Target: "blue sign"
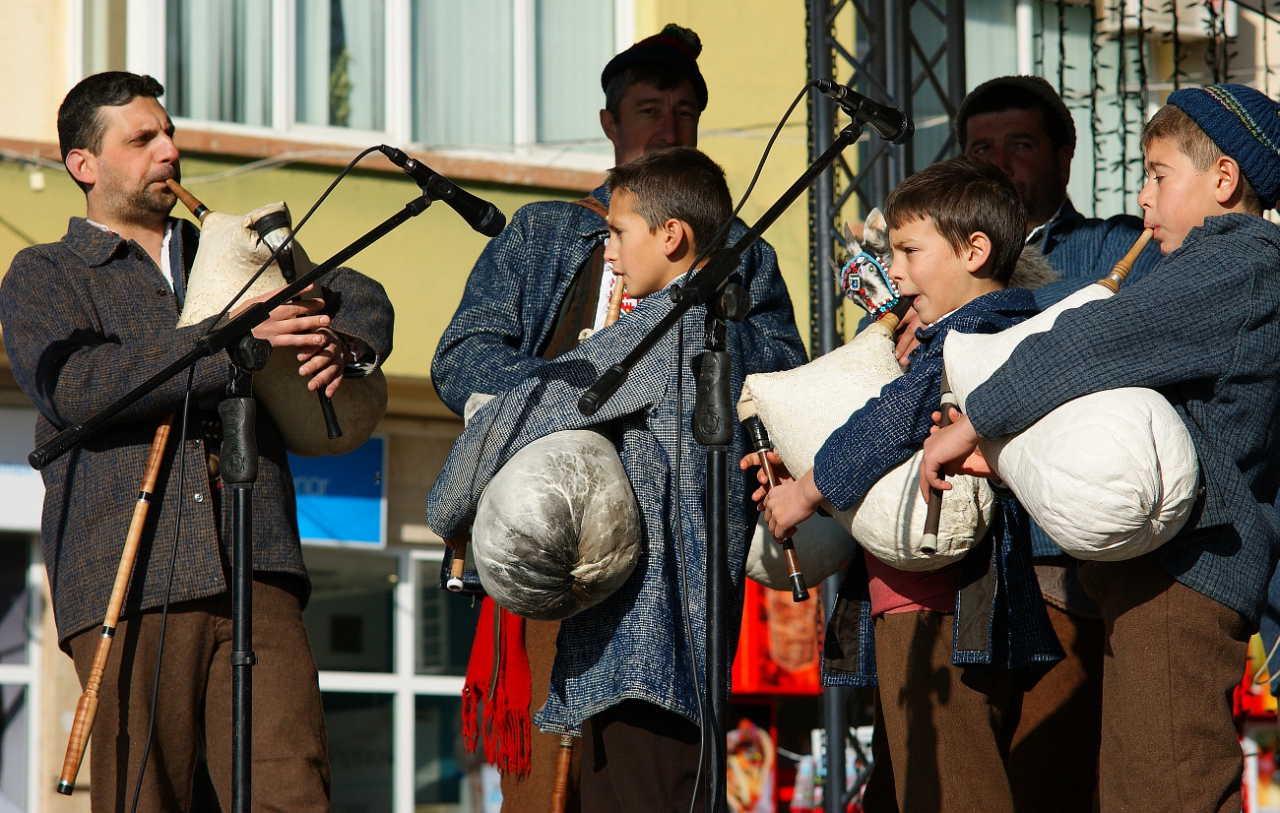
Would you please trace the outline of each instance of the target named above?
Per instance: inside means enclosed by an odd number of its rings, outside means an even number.
[[[299,531],[303,543],[376,548],[384,547],[386,542],[385,438],[372,437],[358,448],[344,455],[306,458],[288,454],[296,495]]]

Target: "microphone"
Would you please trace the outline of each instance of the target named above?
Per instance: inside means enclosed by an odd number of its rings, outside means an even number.
[[[904,144],[911,139],[914,133],[914,123],[902,110],[877,103],[843,85],[827,80],[816,80],[815,85],[821,93],[839,104],[843,110],[858,122],[869,126],[884,140],[894,144]]]
[[[412,178],[429,197],[443,201],[458,213],[474,230],[489,237],[497,236],[506,225],[505,215],[494,205],[473,195],[458,187],[447,178],[398,149],[384,144],[377,147],[389,160]]]

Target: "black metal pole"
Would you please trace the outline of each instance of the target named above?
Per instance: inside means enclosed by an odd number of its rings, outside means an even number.
[[[249,336],[232,348],[231,374],[227,398],[218,405],[223,434],[219,458],[221,477],[232,506],[232,621],[233,645],[231,654],[232,678],[232,792],[231,813],[249,813],[252,801],[252,667],[257,661],[252,648],[253,494],[259,463],[256,429],[256,402],[252,395],[252,372],[264,367],[271,350],[269,343]]]
[[[705,682],[708,711],[706,745],[706,809],[708,813],[724,813],[727,809],[726,762],[726,731],[728,700],[728,628],[730,583],[728,557],[728,457],[735,430],[735,421],[730,392],[732,358],[725,349],[726,327],[718,298],[707,305],[706,350],[701,356],[697,374],[697,389],[693,425],[694,440],[706,447],[706,487],[705,500],[707,573],[706,588],[707,625],[706,632],[707,665]]]

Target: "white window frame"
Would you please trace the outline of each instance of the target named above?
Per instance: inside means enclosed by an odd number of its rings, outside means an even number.
[[[417,619],[416,596],[421,585],[417,579],[419,563],[440,563],[443,559],[443,547],[420,549],[397,548],[377,551],[352,551],[352,555],[394,557],[398,560],[396,585],[393,591],[393,671],[389,673],[348,672],[323,670],[318,673],[321,692],[393,694],[392,768],[394,813],[414,813],[416,697],[421,696],[460,697],[465,680],[463,676],[420,675],[416,673]]]
[[[44,772],[42,740],[44,712],[43,705],[43,610],[46,585],[45,572],[38,534],[33,534],[28,547],[28,565],[26,575],[28,600],[27,615],[26,664],[0,664],[0,684],[24,686],[26,691],[27,718],[26,722],[27,764],[25,797],[29,813],[40,813],[45,794],[43,784],[47,778]],[[68,710],[63,713],[69,731],[73,711]]]
[[[385,129],[377,131],[304,124],[295,121],[294,0],[272,0],[272,104],[271,127],[264,127],[200,119],[174,118],[179,129],[361,147],[381,141],[421,148],[412,138],[411,48],[410,0],[386,0],[385,30]],[[541,163],[547,152],[555,152],[558,164],[580,165],[585,169],[600,169],[601,159],[593,156],[565,154],[562,148],[542,148],[536,142],[536,61],[535,0],[512,0],[513,8],[513,145],[505,148],[471,146],[435,150],[439,152],[466,155],[486,154],[500,159]],[[166,84],[166,0],[126,0],[126,67],[131,72],[147,74]],[[84,76],[83,39],[83,0],[76,0],[68,17],[69,50],[67,59],[69,86]],[[614,52],[624,50],[635,41],[635,0],[608,0],[614,4]]]

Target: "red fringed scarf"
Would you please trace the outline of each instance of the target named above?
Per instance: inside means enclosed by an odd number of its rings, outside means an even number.
[[[531,767],[531,722],[529,712],[531,697],[531,675],[524,643],[524,619],[495,606],[487,596],[482,602],[481,611],[462,692],[462,720],[464,741],[468,752],[473,753],[483,730],[484,752],[488,761],[504,774],[527,775]],[[495,618],[500,625],[495,631]]]

